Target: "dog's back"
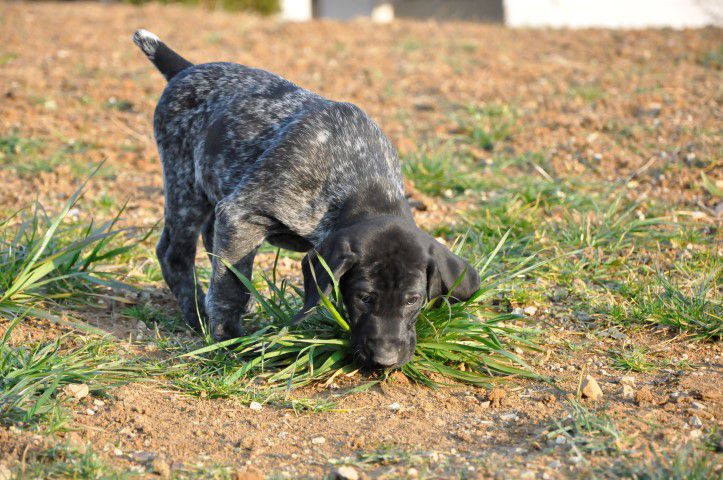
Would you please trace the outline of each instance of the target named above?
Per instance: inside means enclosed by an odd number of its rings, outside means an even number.
[[[253,177],[258,165],[273,156],[273,165],[265,165],[263,176],[273,172],[275,177],[262,180],[273,182],[285,177],[292,183],[297,183],[300,176],[307,191],[300,192],[299,201],[323,190],[335,191],[342,197],[346,190],[357,189],[353,182],[377,178],[391,197],[403,197],[401,174],[395,150],[376,124],[354,105],[327,100],[273,73],[232,63],[219,62],[194,65],[178,55],[151,33],[134,34],[134,40],[169,81],[157,105],[154,118],[154,131],[165,169],[173,169],[186,178],[193,178],[197,187],[202,189],[211,204],[217,203],[245,181],[262,181]],[[274,149],[282,150],[286,155],[273,155]],[[302,151],[307,158],[299,158],[294,154]],[[324,195],[330,199],[336,195]]]

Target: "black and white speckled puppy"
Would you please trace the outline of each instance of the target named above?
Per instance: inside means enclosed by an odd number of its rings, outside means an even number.
[[[416,227],[404,195],[399,162],[395,149],[373,121],[353,104],[330,101],[269,72],[231,63],[192,64],[167,47],[155,34],[139,29],[132,39],[169,81],[154,112],[154,133],[163,166],[165,190],[165,225],[156,251],[164,278],[178,300],[185,321],[197,328],[207,317],[213,337],[218,340],[242,335],[240,317],[253,305],[250,294],[220,259],[227,261],[250,279],[255,253],[262,242],[309,254],[302,261],[305,294],[304,305],[296,319],[302,319],[320,300],[311,268],[321,290],[329,293],[332,282],[315,255],[324,258],[339,281],[352,326],[352,344],[359,361],[373,369],[403,366],[411,357],[416,346],[415,321],[425,300],[447,294],[459,277],[463,276],[452,294],[458,300],[466,300],[479,288],[479,274],[468,264]],[[194,260],[199,233],[211,258],[213,269],[207,296],[195,281]]]

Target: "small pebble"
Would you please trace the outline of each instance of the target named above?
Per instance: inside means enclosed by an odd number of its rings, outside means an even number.
[[[635,404],[642,405],[650,403],[653,403],[654,399],[652,391],[649,386],[644,386],[636,391],[634,395]]]
[[[63,389],[63,391],[67,396],[76,400],[80,400],[86,397],[89,393],[89,387],[85,384],[67,384]]]
[[[320,436],[318,437],[316,437],[312,438],[311,443],[315,445],[320,445],[325,443],[326,441],[326,439],[324,437]]]
[[[416,468],[412,467],[410,468],[408,468],[406,472],[408,477],[413,478],[417,478],[418,476],[418,472]]]
[[[581,388],[582,397],[591,399],[592,401],[596,400],[603,396],[603,392],[596,380],[591,376],[587,375],[583,381]]]
[[[500,417],[501,420],[508,421],[515,421],[519,420],[519,416],[514,413],[505,413],[507,414],[502,414]]]
[[[162,478],[171,478],[171,468],[169,464],[164,460],[159,457],[152,460],[151,466],[152,470]]]
[[[498,407],[502,405],[507,395],[504,389],[498,388],[494,388],[488,392],[488,399],[493,407]]]
[[[359,475],[353,467],[349,466],[342,466],[335,470],[333,479],[338,480],[359,480]]]
[[[556,437],[555,442],[556,444],[561,445],[566,443],[567,441],[566,437],[560,435]]]
[[[702,421],[701,420],[698,416],[694,415],[689,419],[688,424],[697,429],[702,427],[703,425]]]
[[[386,407],[388,408],[388,410],[396,412],[401,410],[401,406],[399,403],[395,402]]]
[[[250,403],[249,407],[251,410],[258,411],[262,409],[262,405],[258,402],[254,401]]]

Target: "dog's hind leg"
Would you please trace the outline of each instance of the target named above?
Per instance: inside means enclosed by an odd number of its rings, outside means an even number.
[[[200,330],[201,322],[205,321],[205,304],[203,291],[196,279],[194,264],[197,245],[202,223],[207,219],[211,206],[203,196],[195,191],[192,185],[179,185],[173,180],[179,180],[178,176],[164,172],[166,179],[165,214],[163,231],[156,248],[156,252],[165,281],[178,301],[182,316],[185,322],[194,329]]]

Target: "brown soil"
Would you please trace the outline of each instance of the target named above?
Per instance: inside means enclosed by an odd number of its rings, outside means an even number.
[[[107,172],[92,183],[79,215],[93,213],[93,203],[105,194],[117,202],[130,199],[124,221],[130,225],[150,227],[162,216],[162,179],[152,138],[151,117],[164,81],[128,39],[135,28],[146,27],[193,61],[230,60],[268,69],[332,98],[355,102],[377,120],[403,153],[415,150],[423,142],[453,136],[456,126],[450,115],[471,104],[514,104],[518,111],[514,139],[503,146],[510,154],[543,150],[552,176],[583,175],[605,181],[630,177],[636,184],[630,195],[659,197],[715,221],[715,200],[697,188],[702,170],[715,181],[721,179],[721,70],[703,64],[701,58],[721,45],[721,30],[570,31],[516,30],[467,23],[399,22],[385,27],[366,22],[289,24],[247,15],[212,12],[180,7],[79,4],[1,4],[0,54],[10,59],[0,70],[0,134],[43,139],[38,149],[45,155],[83,143],[93,147],[65,155],[84,166],[107,158]],[[528,358],[542,374],[555,378],[555,385],[514,380],[488,398],[486,390],[467,387],[427,389],[397,378],[365,393],[339,398],[339,411],[313,414],[266,406],[257,412],[236,400],[196,399],[165,390],[160,383],[135,384],[115,389],[90,416],[91,396],[74,407],[72,442],[90,442],[108,462],[126,468],[147,464],[157,456],[173,467],[218,464],[295,478],[328,475],[336,461],[381,451],[407,452],[407,461],[358,463],[357,469],[372,477],[405,477],[408,465],[433,477],[553,478],[585,475],[611,462],[601,456],[578,462],[573,452],[547,435],[566,417],[567,396],[576,393],[581,378],[590,373],[605,393],[599,402],[626,435],[624,458],[646,460],[652,450],[670,450],[691,440],[690,416],[697,415],[710,432],[723,427],[721,345],[692,343],[662,331],[629,332],[631,344],[650,347],[659,360],[685,356],[695,370],[661,369],[635,376],[636,399],[623,398],[620,371],[612,371],[604,352],[624,342],[576,327],[551,310],[534,318],[547,328],[544,354]],[[5,166],[0,172],[0,206],[9,212],[40,197],[50,206],[63,202],[77,186],[72,165],[63,163],[52,172],[23,177]],[[0,457],[16,463],[50,441],[13,428],[0,427]],[[112,304],[80,316],[126,340],[136,324],[114,313]],[[428,208],[415,214],[423,227],[448,222],[462,205],[435,201],[414,193]],[[19,341],[55,337],[63,330],[47,330],[44,322],[31,322],[16,334]],[[170,310],[175,306],[161,283],[146,293]],[[574,87],[589,88],[590,102],[568,92]],[[319,387],[298,394],[324,397],[332,393]],[[573,351],[563,346],[566,340],[584,346]],[[297,265],[292,261],[282,273],[295,274]],[[395,401],[402,409],[388,409]]]

